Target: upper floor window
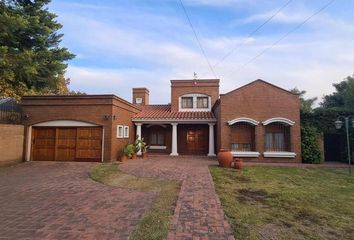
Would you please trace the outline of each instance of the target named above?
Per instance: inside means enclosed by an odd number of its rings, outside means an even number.
[[[179,111],[211,111],[211,97],[205,94],[191,93],[193,94],[186,94],[180,97],[179,98]]]
[[[193,108],[193,97],[183,97],[181,98],[182,102],[181,101],[182,108],[186,109],[184,108]]]

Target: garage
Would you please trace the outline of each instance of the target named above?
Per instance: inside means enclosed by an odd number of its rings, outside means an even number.
[[[32,155],[31,159],[35,161],[101,161],[102,157],[102,127],[33,127],[32,134]]]

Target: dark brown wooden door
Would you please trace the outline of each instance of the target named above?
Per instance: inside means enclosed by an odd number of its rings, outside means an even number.
[[[38,127],[33,129],[32,160],[39,161],[100,161],[102,152],[102,128],[98,127]]]
[[[80,161],[98,161],[101,159],[102,149],[102,129],[100,128],[78,128],[77,131],[77,146],[76,159]]]
[[[77,129],[75,128],[57,128],[56,131],[57,136],[56,141],[56,160],[61,161],[73,161],[75,160],[76,152],[76,139]]]
[[[208,125],[204,126],[205,125],[181,125],[180,129],[177,131],[181,132],[179,134],[179,140],[178,149],[179,153],[183,154],[198,155],[207,154],[208,150]]]
[[[33,160],[42,161],[50,161],[55,160],[55,142],[56,132],[55,128],[35,128],[33,132],[33,153]]]

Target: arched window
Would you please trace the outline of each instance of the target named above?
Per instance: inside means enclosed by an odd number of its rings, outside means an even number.
[[[231,145],[230,147],[232,152],[251,152],[255,151],[255,127],[254,125],[247,122],[238,122],[230,126],[231,130]]]
[[[272,122],[274,123],[270,123],[265,126],[265,151],[270,152],[290,152],[291,150],[290,137],[290,126],[283,123],[277,122]]]

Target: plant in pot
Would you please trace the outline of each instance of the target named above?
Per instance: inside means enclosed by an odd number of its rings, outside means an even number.
[[[134,160],[138,159],[137,158],[137,154],[141,149],[141,139],[140,141],[138,135],[135,141],[133,145],[132,143],[133,149],[133,151],[131,159]]]
[[[132,144],[129,144],[125,145],[125,146],[123,150],[123,154],[121,158],[121,160],[122,162],[127,160],[128,158],[132,158],[132,154],[134,153],[134,146]]]
[[[144,159],[148,159],[148,152],[147,154],[148,145],[147,145],[145,141],[144,143],[144,139],[143,137],[140,141],[140,146],[142,153],[142,158]]]

